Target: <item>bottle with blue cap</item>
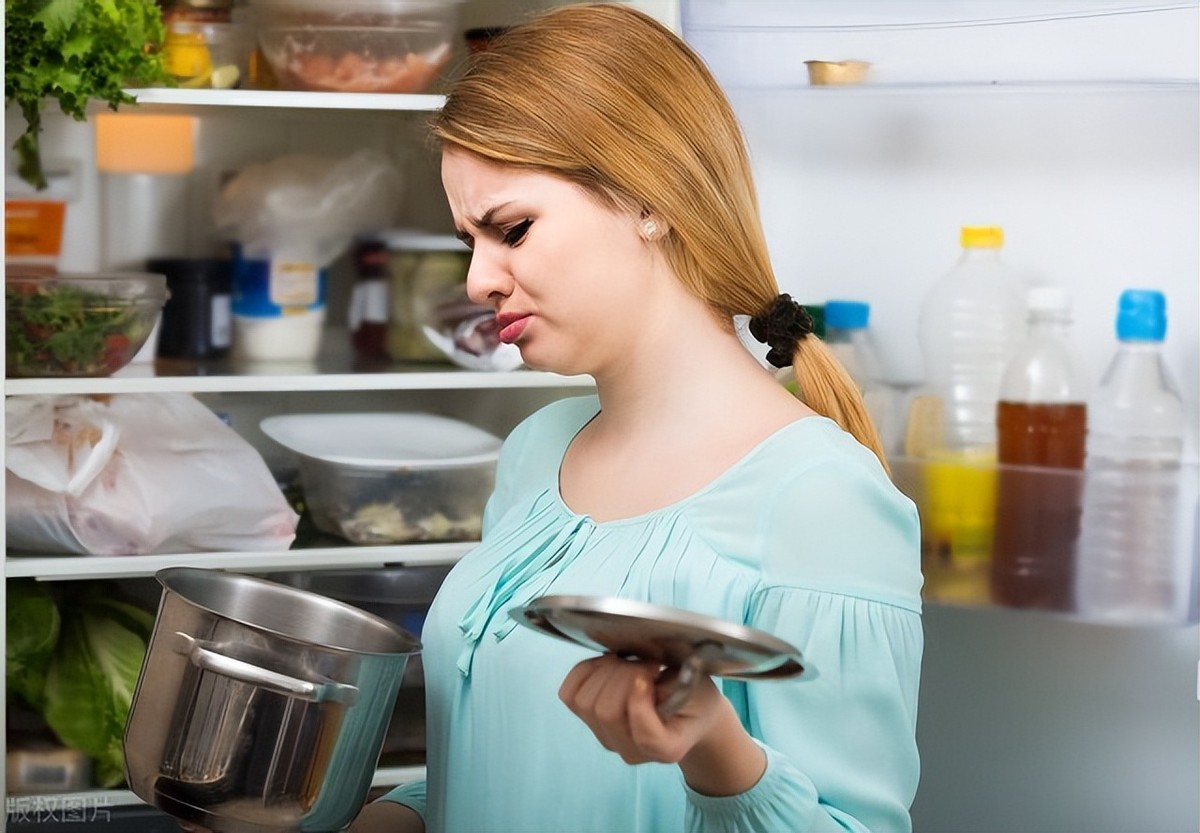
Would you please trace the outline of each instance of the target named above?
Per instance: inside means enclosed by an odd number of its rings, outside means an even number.
[[[1180,472],[1185,424],[1182,401],[1162,355],[1166,329],[1166,298],[1160,291],[1130,288],[1120,295],[1116,324],[1118,348],[1090,404],[1086,486],[1079,552],[1078,602],[1081,614],[1090,619],[1136,623],[1169,622],[1186,614],[1190,581],[1185,557],[1188,548],[1177,543],[1180,532]]]
[[[825,343],[839,360],[860,389],[866,406],[886,451],[890,453],[898,450],[901,427],[897,418],[893,390],[888,386],[883,366],[869,329],[870,305],[865,302],[850,300],[830,300],[824,305]]]

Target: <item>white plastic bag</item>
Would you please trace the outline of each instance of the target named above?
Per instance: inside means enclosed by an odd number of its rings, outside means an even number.
[[[401,174],[387,157],[377,150],[363,149],[341,159],[304,154],[290,154],[242,169],[221,189],[213,208],[217,230],[240,243],[245,259],[286,259],[313,263],[323,268],[341,253],[358,233],[390,226],[401,201],[402,187]]]
[[[288,549],[298,520],[258,452],[212,412],[189,394],[119,394],[105,397],[74,396],[10,397],[6,400],[6,507],[7,543],[10,550],[101,555]]]

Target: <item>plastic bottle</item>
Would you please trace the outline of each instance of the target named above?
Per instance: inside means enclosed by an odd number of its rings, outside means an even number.
[[[1004,606],[1074,611],[1075,553],[1079,535],[1087,429],[1087,383],[1084,368],[1070,339],[1071,300],[1061,287],[1047,286],[1033,288],[1028,292],[1029,324],[1026,342],[1010,362],[1003,379],[997,413],[999,479],[991,575],[993,599]]]
[[[1165,622],[1183,616],[1188,606],[1189,580],[1186,559],[1182,565],[1176,553],[1187,550],[1177,542],[1180,524],[1180,470],[1185,422],[1182,402],[1163,359],[1162,346],[1166,331],[1166,299],[1160,291],[1130,289],[1120,295],[1116,325],[1118,348],[1090,404],[1090,426],[1080,558],[1079,608],[1087,618],[1131,622]]]
[[[824,306],[825,342],[857,384],[886,451],[894,451],[898,445],[900,426],[895,410],[893,391],[888,387],[880,356],[869,331],[870,305],[864,302],[841,300],[830,300]]]
[[[1026,322],[1024,280],[1002,260],[1003,230],[993,226],[964,226],[959,237],[964,250],[955,266],[935,284],[924,300],[919,314],[918,335],[926,372],[926,388],[913,400],[909,417],[907,452],[924,458],[923,534],[931,597],[985,603],[989,598],[987,566],[991,551],[995,503],[996,410],[1003,373],[1024,334]]]

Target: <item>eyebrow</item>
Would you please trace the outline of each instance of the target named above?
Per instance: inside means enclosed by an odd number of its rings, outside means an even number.
[[[477,228],[483,229],[492,226],[495,214],[500,210],[514,202],[510,200],[491,207],[487,209],[479,219],[475,220],[467,219],[471,224]],[[464,242],[468,242],[472,239],[472,235],[460,228],[456,228],[455,236]]]

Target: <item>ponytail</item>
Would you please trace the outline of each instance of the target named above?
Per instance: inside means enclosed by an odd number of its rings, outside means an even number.
[[[844,367],[827,345],[813,334],[798,340],[792,366],[797,384],[799,397],[816,412],[833,420],[877,456],[886,471],[890,470],[879,434],[868,413],[860,390]]]

